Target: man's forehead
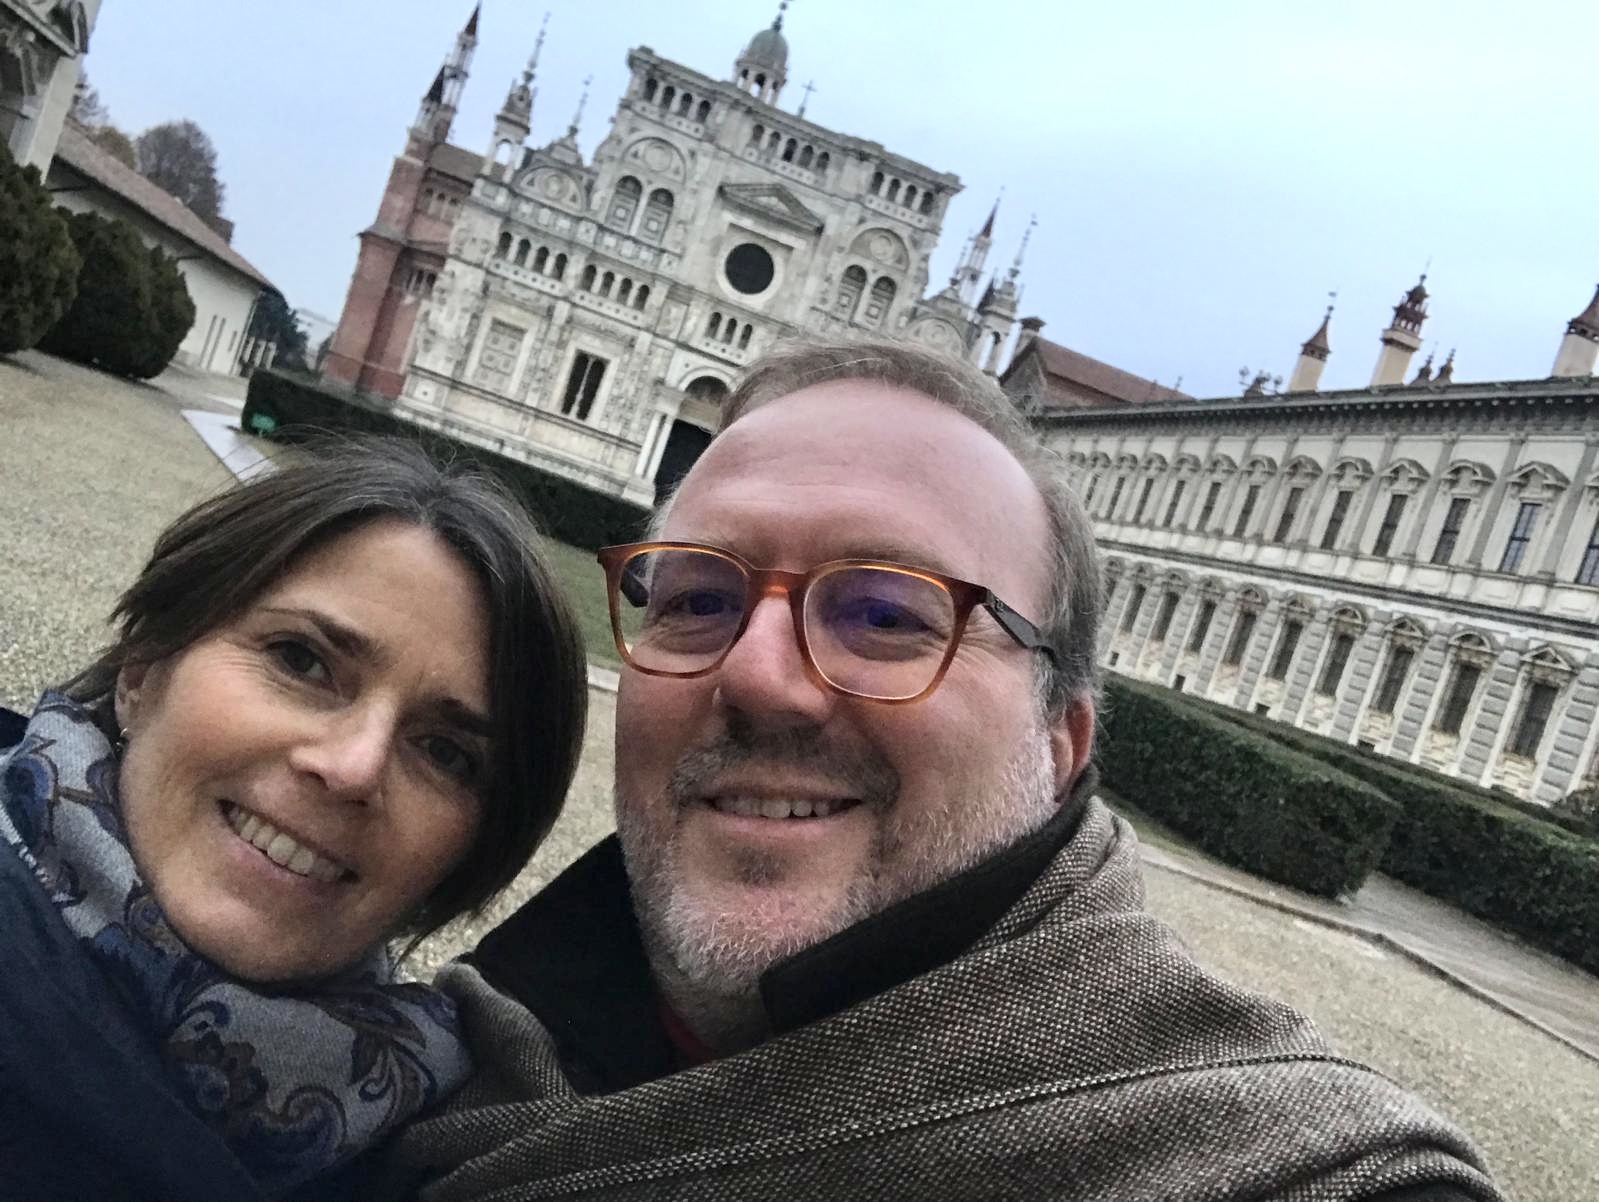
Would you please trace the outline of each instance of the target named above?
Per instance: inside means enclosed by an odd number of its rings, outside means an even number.
[[[968,578],[993,571],[996,560],[1026,554],[1030,543],[1041,560],[1049,529],[1042,499],[1025,468],[998,439],[950,405],[921,394],[871,381],[851,380],[814,385],[764,403],[724,429],[688,474],[662,525],[663,536],[722,542],[752,555],[780,549],[774,544],[804,532],[828,558],[890,558]]]

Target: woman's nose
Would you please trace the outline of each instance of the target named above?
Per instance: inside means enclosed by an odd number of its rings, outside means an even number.
[[[383,780],[395,737],[394,722],[379,707],[352,707],[339,714],[327,716],[321,728],[299,743],[291,755],[291,762],[295,768],[315,777],[332,798],[368,804],[380,800]]]

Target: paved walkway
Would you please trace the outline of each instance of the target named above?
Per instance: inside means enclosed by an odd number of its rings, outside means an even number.
[[[1449,980],[1466,991],[1532,1025],[1595,1061],[1599,1061],[1599,979],[1429,896],[1390,879],[1374,874],[1352,900],[1329,901],[1276,885],[1196,854],[1170,847],[1158,847],[1142,841],[1143,860],[1153,868],[1178,873],[1304,919],[1342,929],[1388,947]]]

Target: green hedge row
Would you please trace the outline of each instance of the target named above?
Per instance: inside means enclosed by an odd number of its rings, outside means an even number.
[[[1486,790],[1267,718],[1185,695],[1181,702],[1258,736],[1269,738],[1362,780],[1394,800],[1401,808],[1379,865],[1383,872],[1517,934],[1532,943],[1590,971],[1599,972],[1599,841],[1512,806]]]
[[[407,423],[380,407],[357,396],[331,392],[310,379],[272,370],[259,370],[251,376],[241,426],[248,431],[290,442],[327,433],[371,433],[406,437],[458,458],[464,457],[498,476],[518,495],[548,535],[574,546],[590,549],[640,538],[650,515],[644,508],[590,489],[517,460]]]
[[[1225,862],[1309,893],[1330,897],[1355,892],[1379,861],[1399,808],[1377,790],[1332,767],[1223,720],[1165,689],[1113,677],[1107,683],[1099,746],[1100,762],[1107,786]]]

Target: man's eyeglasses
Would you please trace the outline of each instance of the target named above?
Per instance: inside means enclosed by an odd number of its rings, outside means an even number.
[[[787,595],[801,654],[818,680],[838,693],[891,703],[914,702],[930,694],[948,671],[973,608],[981,606],[1020,647],[1055,657],[1038,628],[982,586],[924,569],[888,562],[854,559],[825,562],[803,573],[755,567],[731,551],[693,543],[647,542],[603,548],[597,558],[606,571],[613,632],[618,650],[628,665],[645,674],[684,678],[702,676],[718,667],[744,631],[758,600],[773,593]]]

